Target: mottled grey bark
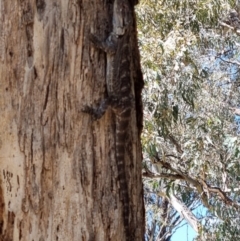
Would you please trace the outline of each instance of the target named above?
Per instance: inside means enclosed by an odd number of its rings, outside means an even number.
[[[91,46],[87,38],[88,32],[98,32],[104,39],[111,29],[112,1],[68,0],[57,1],[51,0],[0,0],[0,113],[1,117],[0,134],[0,241],[30,240],[34,241],[91,240],[125,240],[122,212],[122,205],[117,178],[117,168],[115,160],[114,135],[115,125],[113,113],[109,110],[101,120],[94,122],[91,117],[80,111],[83,105],[97,102],[103,97],[105,90],[105,54]],[[131,231],[135,240],[142,240],[144,229],[144,211],[142,196],[141,167],[141,147],[139,135],[141,130],[141,96],[142,80],[139,61],[136,36],[133,31],[132,40],[132,80],[134,84],[136,106],[132,107],[131,130],[126,141],[128,148],[126,152],[127,170],[131,208]]]

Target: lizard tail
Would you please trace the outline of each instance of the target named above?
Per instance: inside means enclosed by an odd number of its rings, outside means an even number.
[[[120,185],[120,194],[122,198],[123,204],[123,215],[125,232],[126,236],[126,240],[129,241],[130,237],[129,219],[130,209],[129,207],[130,205],[128,189],[128,185],[126,176],[125,165],[125,148],[126,136],[130,117],[131,111],[130,105],[122,110],[118,110],[118,114],[116,116],[117,120],[116,121],[116,156],[118,172],[118,178]]]

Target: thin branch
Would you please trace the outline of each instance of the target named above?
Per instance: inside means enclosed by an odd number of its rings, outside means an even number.
[[[201,199],[203,203],[206,207],[210,208],[209,204],[208,203],[209,193],[214,193],[218,195],[223,202],[227,205],[234,206],[232,207],[238,208],[240,207],[239,204],[238,204],[229,198],[226,193],[219,188],[208,185],[204,179],[198,178],[198,180],[196,180],[188,175],[188,173],[185,173],[177,169],[172,167],[171,164],[163,161],[158,157],[157,156],[155,157],[161,165],[167,169],[172,171],[172,172],[176,173],[181,176],[187,182],[194,186],[197,190],[200,195]]]
[[[199,177],[199,181],[204,187],[204,188],[208,190],[209,192],[218,194],[218,195],[222,200],[225,204],[232,206],[238,209],[239,209],[240,205],[235,202],[230,199],[226,194],[226,193],[221,190],[221,189],[217,187],[213,187],[207,184],[205,180],[203,180],[200,178]]]
[[[240,66],[240,62],[236,61],[224,60],[222,57],[218,56],[217,56],[214,58],[218,58],[222,61],[227,63],[236,65]]]
[[[145,171],[147,171],[142,174],[143,176],[144,177],[153,179],[164,178],[171,180],[184,180],[184,179],[181,175],[175,174],[159,173],[157,174],[150,171],[149,169],[145,168]]]
[[[170,134],[169,133],[168,137],[171,142],[175,145],[178,152],[178,153],[183,154],[183,149],[182,151],[181,146],[174,137]]]
[[[240,36],[240,30],[226,23],[219,20],[219,24],[222,26],[232,30],[233,31],[238,35]]]

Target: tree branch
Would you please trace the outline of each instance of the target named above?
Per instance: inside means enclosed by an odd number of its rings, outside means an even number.
[[[184,179],[187,182],[194,186],[197,190],[200,195],[201,199],[203,203],[206,207],[210,208],[209,204],[208,203],[209,193],[213,193],[218,195],[223,202],[227,205],[233,206],[234,207],[238,209],[240,206],[235,202],[228,197],[226,193],[219,188],[217,187],[212,187],[206,183],[206,181],[200,178],[197,179],[199,180],[196,180],[188,175],[188,173],[185,173],[175,168],[173,168],[171,164],[163,161],[158,157],[156,155],[155,157],[162,166],[169,170],[170,170],[175,173],[176,173],[183,178],[180,179]]]
[[[240,36],[240,29],[234,27],[226,23],[219,20],[220,21],[218,21],[220,25],[229,29],[233,31],[238,35]]]

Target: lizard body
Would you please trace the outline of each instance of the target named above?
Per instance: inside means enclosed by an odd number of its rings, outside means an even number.
[[[130,121],[132,104],[131,86],[130,63],[130,30],[132,23],[133,12],[128,0],[115,0],[113,7],[113,17],[112,21],[113,29],[106,41],[101,41],[94,35],[89,36],[91,42],[98,48],[103,50],[107,55],[107,67],[106,74],[107,98],[103,100],[98,108],[94,108],[86,106],[83,111],[92,114],[96,119],[100,118],[105,112],[109,105],[114,112],[116,119],[115,146],[116,158],[118,173],[118,179],[120,186],[120,193],[122,197],[123,205],[123,215],[125,232],[127,241],[130,241],[130,231],[129,227],[130,205],[127,179],[125,169],[125,144],[129,122]]]

